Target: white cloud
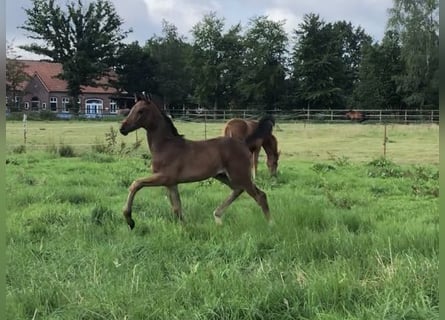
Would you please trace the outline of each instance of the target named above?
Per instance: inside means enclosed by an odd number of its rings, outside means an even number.
[[[165,20],[173,24],[183,33],[188,33],[195,24],[202,20],[203,16],[212,11],[217,12],[221,10],[221,4],[217,1],[192,1],[170,0],[165,0],[161,1],[157,0],[145,0],[149,18],[158,25],[161,25],[162,20]]]
[[[296,27],[302,20],[304,15],[311,13],[319,14],[321,19],[327,22],[333,22],[343,20],[350,22],[356,27],[361,26],[369,34],[375,38],[380,39],[383,35],[386,24],[388,18],[387,11],[392,5],[392,0],[363,0],[359,1],[343,0],[332,0],[328,1],[314,0],[301,0],[297,1],[293,0],[265,0],[255,1],[255,5],[252,0],[245,0],[258,7],[265,7],[265,14],[269,15],[271,19],[276,19],[273,17],[281,17],[287,20],[286,31],[291,30]]]
[[[19,46],[28,45],[33,42],[37,42],[36,41],[32,41],[27,39],[28,38],[18,37],[19,38],[14,37],[14,38],[7,39],[7,44],[12,46],[13,50],[10,54],[10,58],[16,58],[33,60],[46,59],[50,59],[46,56],[38,55],[34,53],[29,52],[19,48]],[[38,42],[40,45],[41,43]]]
[[[302,21],[301,17],[294,14],[288,10],[283,8],[272,8],[266,10],[265,15],[267,15],[270,20],[278,22],[279,21],[285,21],[284,30],[290,38],[293,34],[293,32],[298,26]]]
[[[388,16],[387,10],[392,6],[392,0],[294,0],[186,0],[112,0],[118,13],[124,20],[123,29],[133,28],[133,33],[129,34],[126,42],[137,40],[142,44],[155,34],[160,34],[162,26],[160,22],[164,19],[176,26],[180,34],[188,38],[192,27],[202,19],[204,15],[212,11],[216,12],[218,17],[225,19],[226,26],[230,26],[240,22],[245,27],[251,18],[262,15],[266,15],[274,21],[286,20],[285,29],[289,36],[302,20],[304,15],[310,13],[319,14],[321,18],[327,22],[343,20],[349,21],[355,26],[360,26],[376,40],[382,39]],[[33,41],[26,37],[26,32],[16,28],[24,23],[26,17],[23,8],[29,8],[32,3],[28,0],[7,0],[6,5],[6,37],[8,41],[16,38],[15,45],[28,44]],[[67,0],[56,0],[59,4],[64,5]],[[24,57],[31,54],[21,51]]]

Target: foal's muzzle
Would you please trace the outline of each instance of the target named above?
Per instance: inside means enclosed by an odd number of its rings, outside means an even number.
[[[128,130],[123,126],[121,126],[120,130],[119,130],[121,134],[125,136],[128,135],[129,131],[130,130]]]

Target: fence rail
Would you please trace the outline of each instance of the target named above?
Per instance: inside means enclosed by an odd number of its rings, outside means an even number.
[[[375,110],[363,110],[366,115],[367,122],[382,123],[439,123],[439,110],[383,110],[377,109]],[[332,123],[339,122],[351,122],[345,115],[348,110],[307,109],[285,110],[287,111],[278,110],[268,111],[268,113],[273,114],[278,121],[303,122],[328,122]],[[172,112],[171,115],[175,118],[192,121],[225,121],[232,118],[258,118],[259,114],[257,110],[199,110],[196,109],[192,110],[177,112]]]
[[[366,122],[379,123],[439,123],[439,110],[386,110],[376,109],[374,110],[357,110],[365,112],[366,116]],[[272,110],[267,112],[274,115],[278,121],[301,122],[318,122],[322,123],[349,122],[351,121],[345,117],[345,113],[350,110],[308,109],[295,109],[291,110]],[[252,118],[257,119],[260,113],[256,110],[219,110],[197,109],[189,109],[185,110],[172,110],[170,113],[173,118],[188,121],[195,121],[199,122],[206,121],[226,121],[232,118],[242,118],[247,119]],[[36,112],[27,112],[29,119],[73,119],[74,117],[65,113],[63,114],[54,113],[52,114],[47,112],[43,115]],[[121,115],[103,113],[94,115],[81,115],[77,118],[83,119],[106,120],[115,120],[123,117]],[[23,116],[23,112],[12,112],[7,114],[7,119],[11,119],[20,120]]]

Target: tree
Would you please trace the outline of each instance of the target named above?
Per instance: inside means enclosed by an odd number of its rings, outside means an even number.
[[[220,59],[218,67],[220,78],[221,93],[220,98],[220,103],[228,109],[240,107],[242,103],[242,96],[240,86],[240,81],[243,76],[243,56],[245,51],[244,40],[241,34],[241,26],[239,23],[230,27],[227,32],[223,34],[219,44],[219,49]]]
[[[222,52],[220,49],[220,45],[223,36],[224,20],[216,16],[216,13],[213,12],[204,16],[202,20],[192,27],[192,33],[194,37],[192,59],[193,77],[195,82],[193,83],[194,89],[194,98],[200,104],[210,106],[212,105],[214,109],[218,108],[220,96],[223,91],[221,83],[222,75],[221,76],[220,64],[222,60]]]
[[[304,20],[295,31],[296,42],[293,50],[292,59],[292,75],[293,81],[298,83],[298,97],[305,103],[307,107],[330,108],[338,108],[344,106],[345,102],[344,95],[340,83],[337,79],[343,79],[345,74],[344,64],[341,57],[342,53],[341,44],[331,23],[326,23],[320,19],[319,15],[312,14],[304,15]]]
[[[89,85],[94,86],[98,85],[97,80],[106,75],[109,68],[115,64],[115,56],[122,41],[131,30],[127,31],[121,30],[122,20],[116,12],[112,2],[105,0],[91,1],[86,8],[81,0],[68,3],[65,11],[53,0],[32,0],[32,7],[25,10],[27,18],[21,28],[29,33],[29,38],[42,41],[42,44],[34,43],[20,47],[26,50],[37,54],[46,56],[63,65],[63,71],[60,77],[67,81],[69,93],[77,103],[77,96],[81,93],[81,86]]]
[[[362,62],[363,48],[371,44],[372,38],[360,27],[355,28],[350,22],[342,21],[331,23],[325,23],[318,15],[310,14],[304,16],[304,22],[295,31],[296,41],[292,57],[292,75],[291,80],[297,91],[297,97],[309,107],[313,106],[321,108],[343,108],[353,106],[353,92],[359,81],[359,68]]]
[[[154,79],[156,83],[156,93],[160,95],[163,99],[164,108],[171,103],[179,103],[186,100],[191,91],[191,72],[189,62],[189,57],[191,54],[191,45],[185,42],[185,39],[179,35],[176,26],[164,20],[162,23],[163,27],[162,36],[154,36],[148,40],[145,46],[145,51],[155,60],[154,71]]]
[[[359,81],[354,91],[354,98],[359,108],[364,109],[380,108],[385,109],[400,109],[403,105],[401,96],[397,91],[397,84],[395,79],[400,76],[403,69],[403,65],[400,55],[400,49],[399,35],[391,31],[387,31],[381,43],[370,44],[364,48],[362,62],[359,69]]]
[[[285,80],[285,67],[284,69],[286,49],[288,39],[284,29],[284,21],[276,22],[270,20],[265,16],[261,16],[252,19],[246,32],[244,42],[245,48],[243,73],[241,83],[245,104],[253,106],[265,110],[270,110],[278,107],[278,103],[285,91],[284,78]]]
[[[20,91],[20,84],[29,79],[28,75],[25,71],[26,64],[18,59],[21,59],[14,51],[12,43],[7,43],[6,52],[6,94],[8,98],[8,107],[17,108],[18,106],[16,101],[18,91]]]
[[[156,67],[156,62],[146,49],[140,46],[137,41],[123,46],[119,49],[116,59],[115,69],[117,76],[117,80],[112,80],[113,86],[117,89],[121,89],[130,94],[139,93],[144,91],[152,93],[157,90],[157,86],[155,78],[154,70]]]
[[[404,96],[404,100],[411,108],[421,108],[428,105],[438,107],[439,71],[439,0],[393,0],[393,8],[389,9],[390,16],[388,23],[387,30],[396,32],[400,35],[401,53],[401,57],[404,63],[404,70],[401,76],[397,77],[396,81],[398,86],[398,91]]]
[[[345,105],[349,106],[353,105],[353,93],[354,89],[358,83],[359,77],[359,68],[362,62],[363,52],[363,47],[368,46],[372,43],[372,38],[368,35],[365,32],[361,27],[354,28],[350,22],[342,21],[333,23],[333,31],[337,38],[340,51],[339,52],[343,67],[342,66],[343,72],[338,74],[334,81],[342,90],[342,94],[344,97]]]

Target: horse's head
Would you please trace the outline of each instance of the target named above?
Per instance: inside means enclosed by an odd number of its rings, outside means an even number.
[[[279,151],[272,156],[267,159],[267,164],[269,171],[272,176],[276,176],[277,174],[278,163],[279,157]]]
[[[280,154],[280,151],[278,151],[278,145],[277,140],[274,135],[272,135],[263,141],[263,145],[267,154],[267,159],[266,163],[270,173],[273,177],[277,175],[278,162]]]
[[[153,129],[157,124],[162,117],[162,114],[159,108],[151,99],[151,98],[144,93],[143,95],[139,95],[135,96],[135,103],[124,120],[122,121],[120,129],[121,134],[126,135],[131,132],[140,128],[144,128],[147,130]]]

